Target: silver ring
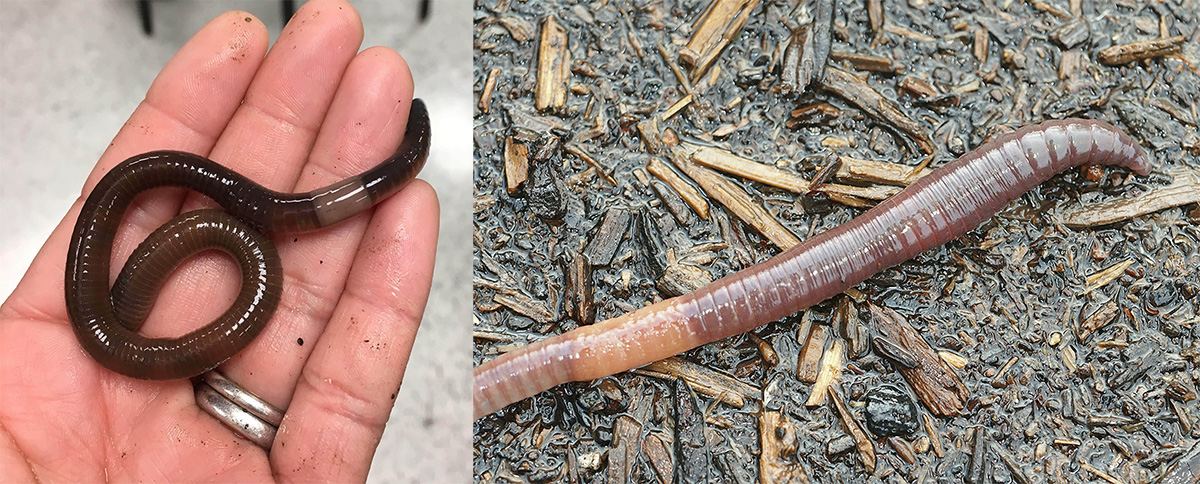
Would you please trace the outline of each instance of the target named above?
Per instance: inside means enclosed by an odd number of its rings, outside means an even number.
[[[282,411],[267,403],[214,370],[205,375],[204,381],[196,386],[195,395],[197,405],[215,418],[240,435],[266,450],[270,450],[276,435],[278,423],[282,421]]]
[[[274,406],[230,380],[215,369],[204,374],[204,381],[216,391],[237,405],[253,414],[273,426],[277,427],[282,423],[283,411]]]

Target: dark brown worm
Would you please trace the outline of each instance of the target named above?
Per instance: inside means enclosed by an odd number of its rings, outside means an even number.
[[[738,334],[805,309],[860,283],[876,273],[958,237],[982,223],[1020,195],[1065,169],[1084,164],[1120,165],[1144,175],[1149,170],[1148,159],[1134,140],[1112,125],[1098,121],[1071,119],[1025,127],[989,142],[938,169],[853,220],[807,240],[766,261],[716,281],[692,293],[659,302],[624,315],[543,340],[484,363],[474,371],[474,405],[476,419],[564,382],[591,380],[641,366],[732,335]]]
[[[157,151],[131,157],[112,169],[95,187],[83,205],[73,233],[67,258],[65,294],[68,313],[77,339],[90,356],[105,367],[131,377],[160,380],[192,377],[212,368],[242,350],[261,332],[280,300],[282,274],[278,256],[266,233],[304,232],[332,225],[367,209],[399,190],[421,170],[429,153],[430,123],[423,101],[413,99],[403,143],[391,157],[361,174],[307,193],[274,192],[225,167],[202,156],[176,151]],[[148,338],[137,333],[164,281],[184,258],[212,247],[226,251],[238,262],[242,273],[241,289],[232,307],[213,322],[178,338]],[[185,213],[158,229],[137,248],[118,277],[110,295],[109,284],[112,244],[127,207],[142,191],[161,186],[183,186],[213,199],[227,211],[205,210]]]

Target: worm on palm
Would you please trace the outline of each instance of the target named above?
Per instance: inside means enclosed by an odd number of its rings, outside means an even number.
[[[190,377],[211,369],[243,349],[262,331],[281,298],[281,263],[274,247],[265,233],[286,233],[315,230],[332,225],[370,208],[398,191],[420,171],[429,153],[430,121],[423,101],[413,99],[403,141],[394,154],[366,172],[304,194],[272,191],[203,156],[177,151],[155,151],[131,157],[116,166],[102,178],[86,199],[75,226],[67,256],[65,291],[68,314],[79,344],[95,361],[112,370],[136,378],[160,380]],[[178,264],[195,253],[214,248],[229,253],[242,271],[241,290],[230,308],[212,323],[176,338],[149,338],[138,333],[163,283]],[[160,186],[182,186],[210,197],[227,211],[199,210],[182,214],[152,233],[130,257],[109,293],[110,262],[113,242],[125,211],[140,192]]]

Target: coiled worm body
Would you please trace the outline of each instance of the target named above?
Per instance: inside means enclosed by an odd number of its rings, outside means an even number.
[[[131,377],[160,380],[192,377],[212,368],[244,348],[261,332],[280,299],[282,274],[279,258],[268,237],[261,232],[280,233],[313,230],[332,225],[367,209],[399,190],[421,170],[428,155],[430,132],[428,113],[422,101],[413,99],[403,142],[392,156],[364,173],[307,193],[280,193],[266,188],[229,169],[199,155],[173,151],[157,151],[130,157],[106,174],[87,197],[76,223],[67,257],[65,289],[67,310],[78,341],[90,356],[105,367]],[[184,258],[208,248],[218,248],[232,255],[242,270],[241,289],[232,307],[210,324],[177,338],[148,338],[137,333],[167,277]],[[139,193],[159,186],[181,186],[209,196],[227,211],[206,210],[184,213],[150,235],[132,254],[110,292],[108,285],[112,244],[125,211]]]
[[[1022,194],[1065,169],[1085,164],[1120,165],[1141,174],[1149,173],[1149,160],[1133,138],[1106,122],[1070,119],[1040,123],[1002,135],[936,170],[851,221],[806,240],[768,260],[718,280],[694,292],[647,306],[636,311],[543,340],[485,362],[474,371],[474,410],[477,418],[567,381],[587,381],[641,366],[723,338],[738,334],[812,306],[926,250],[948,242],[972,230]]]

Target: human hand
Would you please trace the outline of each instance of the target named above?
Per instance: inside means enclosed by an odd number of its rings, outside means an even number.
[[[1,480],[217,480],[221,481],[280,480],[348,481],[364,479],[402,377],[429,291],[437,236],[438,200],[429,185],[417,179],[374,209],[328,229],[276,239],[284,270],[283,297],[277,312],[257,340],[220,368],[230,379],[287,412],[269,453],[242,439],[195,405],[192,382],[132,380],[99,366],[78,345],[66,315],[63,286],[67,246],[83,197],[75,203],[49,238],[14,292],[0,307],[0,460]],[[84,197],[106,172],[130,155],[163,148],[205,155],[270,188],[282,191],[307,191],[361,172],[390,155],[403,135],[413,88],[406,63],[391,49],[373,48],[357,54],[363,30],[356,12],[345,2],[313,1],[301,8],[266,57],[268,38],[264,24],[244,12],[228,12],[209,23],[170,61],[84,183]],[[226,257],[205,253],[186,261],[164,287],[142,333],[151,336],[176,336],[207,323],[223,312],[238,291],[238,268]],[[143,238],[176,214],[212,205],[209,200],[181,189],[157,189],[139,198],[128,211],[113,248],[115,272]]]

